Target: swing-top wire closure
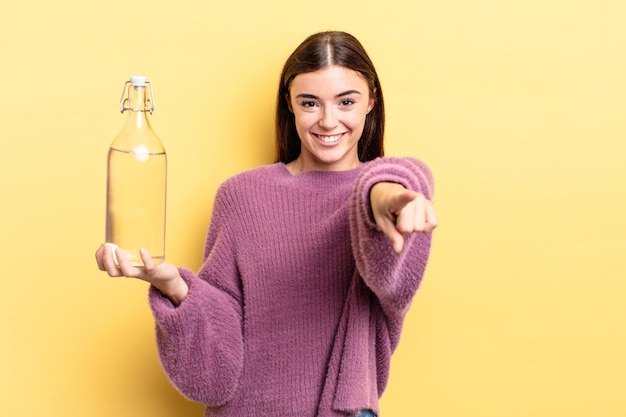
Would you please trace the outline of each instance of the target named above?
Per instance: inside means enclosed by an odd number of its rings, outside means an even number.
[[[120,101],[120,110],[122,114],[125,110],[129,110],[133,111],[133,107],[126,107],[126,105],[129,101],[127,91],[129,91],[129,85],[132,84],[130,80],[127,80],[124,85],[122,95]],[[154,110],[155,106],[154,95],[151,83],[147,79],[145,82],[149,87],[150,97],[146,98],[146,102],[150,105],[148,110],[151,115]],[[145,86],[139,85],[135,85],[135,87],[143,87]],[[147,111],[145,109],[138,111]]]

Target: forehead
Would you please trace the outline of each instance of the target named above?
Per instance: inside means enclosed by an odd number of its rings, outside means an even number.
[[[296,76],[293,80],[290,87],[292,94],[296,93],[309,93],[319,95],[326,93],[331,95],[335,95],[348,90],[355,90],[365,94],[368,90],[368,84],[364,76],[358,72],[343,66],[328,66],[313,72],[302,73]]]

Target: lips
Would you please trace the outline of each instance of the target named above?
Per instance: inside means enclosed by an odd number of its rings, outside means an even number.
[[[340,140],[343,135],[344,134],[326,135],[315,134],[314,136],[326,144],[332,144],[336,143]]]

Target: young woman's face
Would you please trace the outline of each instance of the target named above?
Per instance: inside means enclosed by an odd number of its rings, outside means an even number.
[[[370,96],[367,81],[360,73],[341,66],[329,66],[314,72],[298,74],[293,80],[290,87],[289,107],[295,116],[296,129],[301,141],[301,152],[298,158],[291,164],[292,172],[297,173],[313,170],[335,171],[352,169],[360,164],[358,156],[358,143],[363,131],[366,116],[374,104],[374,99]]]

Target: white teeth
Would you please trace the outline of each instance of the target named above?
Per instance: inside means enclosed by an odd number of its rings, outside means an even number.
[[[337,134],[339,135],[326,136],[318,135],[319,138],[325,143],[334,143],[338,141],[341,138],[342,134]]]

